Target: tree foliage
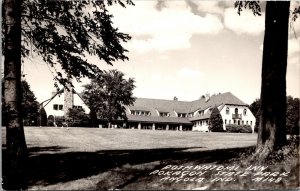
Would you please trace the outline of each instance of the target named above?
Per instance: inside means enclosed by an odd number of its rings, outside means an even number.
[[[29,85],[26,81],[22,81],[21,85],[22,89],[22,103],[21,101],[22,109],[23,121],[24,125],[37,125],[37,123],[39,115],[39,103],[38,103],[34,94],[31,90]]]
[[[221,115],[220,112],[217,107],[214,107],[212,110],[209,121],[210,121],[209,130],[213,132],[221,132],[225,131],[223,129],[223,120]]]
[[[249,108],[255,117],[256,119],[255,128],[254,126],[254,131],[257,132],[258,130],[259,121],[260,111],[260,99],[256,99],[249,107]]]
[[[34,94],[30,88],[30,85],[24,80],[22,80],[21,85],[22,101],[21,99],[22,111],[22,116],[24,125],[29,126],[34,126],[38,125],[39,111],[39,103],[38,103]],[[6,125],[6,118],[7,114],[5,106],[4,95],[4,87],[2,90],[2,125]],[[3,85],[3,80],[2,82],[2,87]]]
[[[133,89],[135,88],[134,81],[131,77],[128,80],[124,79],[124,74],[116,70],[111,70],[109,71],[105,71],[92,80],[90,84],[84,86],[83,96],[82,96],[86,104],[89,106],[90,110],[96,112],[97,118],[102,120],[108,123],[112,122],[113,120],[122,119],[127,119],[124,105],[131,105],[136,100],[133,96]]]
[[[85,112],[83,108],[70,108],[67,114],[68,118],[72,119],[73,120],[79,120],[86,117],[86,116]]]
[[[300,123],[299,118],[299,98],[294,98],[291,96],[287,96],[287,104],[286,119],[286,123],[287,133],[292,134],[299,134],[299,127]]]
[[[261,16],[261,10],[260,6],[259,1],[237,1],[234,3],[234,7],[237,8],[238,12],[239,16],[240,15],[243,9],[248,9],[252,10],[252,11],[254,15]]]
[[[67,114],[67,121],[69,122],[68,125],[71,126],[82,126],[80,127],[88,126],[89,124],[89,115],[84,112],[86,111],[82,108],[70,108]]]
[[[299,134],[299,98],[294,98],[291,96],[287,96],[286,99],[286,108],[287,106],[286,113],[286,129],[288,134]],[[256,99],[249,107],[252,112],[256,118],[257,123],[255,124],[258,125],[260,114],[259,107],[260,109],[260,99]]]
[[[122,42],[127,42],[131,37],[127,34],[118,31],[118,28],[114,27],[112,21],[113,16],[108,12],[107,7],[114,4],[118,4],[125,8],[127,3],[129,5],[134,5],[131,0],[121,1],[123,0],[79,1],[66,1],[44,0],[23,0],[21,10],[22,40],[21,48],[22,57],[26,57],[30,54],[34,53],[40,55],[43,59],[43,61],[54,69],[55,79],[60,83],[64,85],[72,76],[78,80],[83,77],[94,77],[100,70],[98,66],[85,60],[85,55],[94,55],[108,64],[112,65],[115,60],[126,60],[129,58],[124,54],[128,51],[122,47]]]

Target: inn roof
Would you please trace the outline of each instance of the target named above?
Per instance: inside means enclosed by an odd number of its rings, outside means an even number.
[[[191,105],[190,106],[191,102],[183,101],[167,100],[159,99],[141,98],[137,98],[132,107],[131,105],[132,110],[134,108],[150,108],[155,109],[161,112],[168,112],[175,111],[181,113],[188,113]]]
[[[211,107],[218,106],[223,105],[221,104],[232,105],[237,105],[244,106],[248,105],[246,104],[231,93],[230,92],[226,92],[228,93],[219,94],[211,96],[209,100],[206,103],[205,98],[193,101],[192,104],[191,111],[195,111],[199,109],[202,110],[204,110]]]
[[[132,110],[151,111],[168,112],[172,115],[174,111],[178,113],[187,113],[194,112],[198,110],[204,110],[215,106],[219,106],[224,107],[224,105],[235,105],[246,106],[246,104],[231,93],[227,91],[227,93],[220,94],[211,96],[209,100],[207,102],[204,98],[197,100],[193,101],[189,101],[167,100],[159,99],[141,98],[137,98],[133,105],[134,106],[129,106],[128,108]],[[153,112],[151,112],[152,114],[153,116]]]

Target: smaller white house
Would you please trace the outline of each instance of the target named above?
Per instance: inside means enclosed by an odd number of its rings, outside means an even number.
[[[202,100],[198,105],[203,107],[198,108],[192,113],[193,117],[189,120],[193,122],[193,131],[197,131],[208,132],[209,130],[209,120],[213,107],[217,107],[219,110],[223,120],[223,129],[226,130],[226,124],[246,125],[250,125],[252,129],[252,132],[254,132],[254,128],[256,121],[255,117],[250,110],[247,105],[237,98],[230,93],[226,93],[224,94],[216,95]]]
[[[67,90],[67,88],[63,88],[63,89],[57,92],[58,91],[53,91],[51,97],[43,102],[43,106],[46,112],[48,118],[50,117],[48,116],[59,117],[66,116],[70,108],[83,108],[85,112],[85,113],[89,114],[90,110],[86,105],[80,95],[73,88],[69,87]]]

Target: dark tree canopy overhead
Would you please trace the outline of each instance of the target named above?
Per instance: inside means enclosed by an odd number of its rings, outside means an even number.
[[[261,16],[261,7],[259,3],[259,1],[237,1],[234,3],[234,7],[237,8],[239,16],[243,10],[244,9],[250,8],[248,9],[252,10],[253,14],[256,15]]]
[[[35,53],[41,56],[48,65],[54,68],[56,78],[55,86],[57,81],[64,85],[67,80],[73,77],[79,80],[83,77],[93,77],[96,73],[100,71],[99,67],[94,64],[89,62],[85,57],[87,55],[94,55],[108,64],[112,65],[115,60],[125,60],[129,58],[124,54],[128,51],[122,47],[122,42],[127,42],[131,37],[127,34],[120,32],[117,28],[112,25],[112,15],[108,12],[107,7],[117,3],[123,7],[127,5],[134,5],[131,0],[121,1],[121,0],[71,1],[43,0],[23,0],[21,10],[22,40],[21,47],[22,57],[27,57],[30,53]]]

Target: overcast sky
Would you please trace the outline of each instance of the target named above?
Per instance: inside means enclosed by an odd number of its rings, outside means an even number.
[[[189,101],[198,99],[201,95],[207,94],[231,92],[243,101],[250,104],[260,96],[262,52],[264,29],[264,5],[262,11],[262,16],[254,16],[250,10],[244,10],[240,17],[233,7],[234,2],[188,0],[184,1],[164,1],[145,0],[141,1],[134,1],[135,6],[129,6],[125,9],[118,6],[113,6],[108,9],[114,16],[113,22],[121,31],[132,35],[132,40],[123,46],[129,50],[128,56],[130,61],[122,62],[116,62],[112,68],[101,61],[89,56],[89,61],[96,63],[103,69],[117,69],[125,73],[127,78],[131,77],[135,79],[135,85],[134,96],[139,97],[165,99],[173,99],[174,95],[180,100]],[[39,101],[43,101],[49,98],[53,89],[53,77],[47,66],[43,63],[39,57],[31,56],[25,62],[23,68],[26,78]],[[289,47],[287,77],[287,94],[299,98],[300,42],[299,36],[297,40],[291,29],[289,36]],[[300,18],[293,26],[294,26],[296,34],[300,36]],[[76,84],[76,90],[80,92],[83,84]],[[300,5],[298,2],[292,4]]]

